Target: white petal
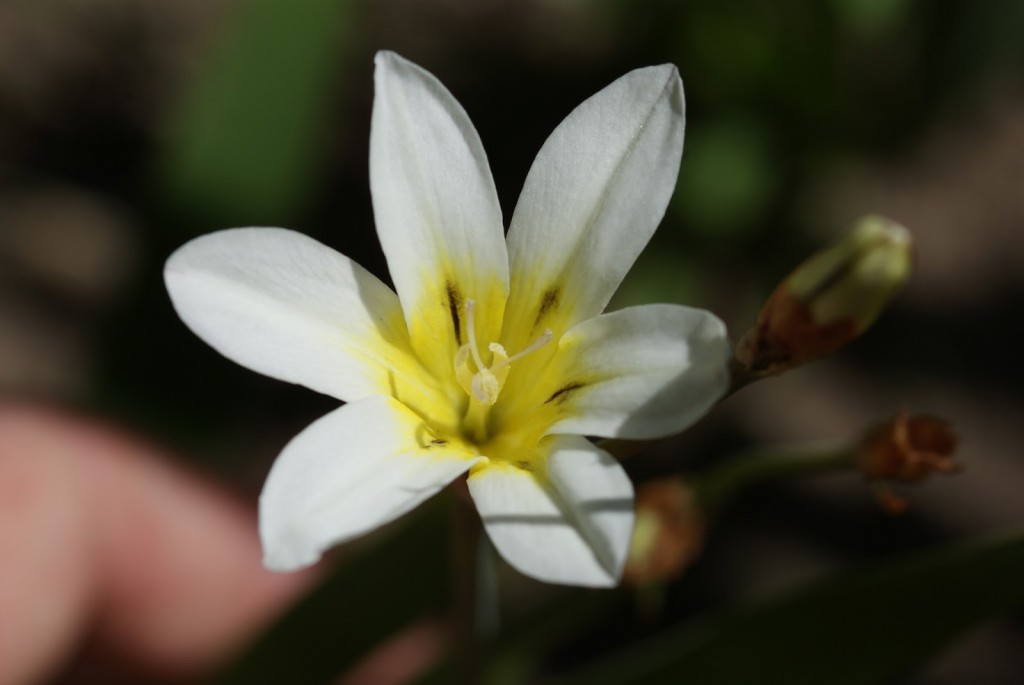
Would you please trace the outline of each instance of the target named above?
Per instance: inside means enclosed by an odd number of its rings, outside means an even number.
[[[516,329],[546,327],[558,333],[601,312],[662,218],[675,185],[683,146],[684,104],[681,80],[674,65],[664,65],[631,71],[580,105],[560,124],[544,144],[529,173],[511,221],[508,238],[512,283],[504,342],[518,348],[507,333]]]
[[[628,548],[634,517],[632,485],[617,460],[579,436],[558,436],[553,438],[546,474],[537,475],[510,465],[494,464],[481,469],[468,478],[469,488],[493,544],[510,565],[526,575],[548,582],[596,587],[613,586],[618,582]]]
[[[649,439],[679,432],[697,420],[720,399],[728,387],[730,348],[724,323],[707,311],[674,305],[661,304],[633,307],[600,316],[577,325],[560,340],[557,358],[562,366],[559,377],[551,387],[571,388],[548,404],[564,404],[564,416],[551,428],[551,432],[637,439]]]
[[[424,501],[467,470],[477,459],[434,443],[419,418],[400,403],[388,397],[376,396],[343,406],[310,425],[287,445],[271,469],[260,499],[260,534],[264,551],[264,563],[269,569],[283,571],[297,569],[315,562],[327,548],[371,530],[398,517]]]
[[[398,299],[386,285],[343,255],[300,233],[276,228],[242,228],[217,232],[196,238],[174,252],[165,265],[165,281],[176,312],[194,333],[232,361],[272,377],[302,385],[344,400],[352,400],[411,384],[424,384],[424,372],[412,356]]]
[[[433,371],[449,373],[458,347],[465,342],[465,300],[477,301],[478,334],[484,341],[497,340],[508,282],[508,266],[500,208],[485,154],[478,135],[463,108],[433,75],[395,54],[387,51],[377,53],[370,150],[370,177],[376,227],[404,310],[415,350],[430,357],[424,360]]]

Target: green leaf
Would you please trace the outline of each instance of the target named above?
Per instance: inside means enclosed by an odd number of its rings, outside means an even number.
[[[449,603],[450,588],[447,573],[449,555],[445,503],[436,500],[417,510],[412,519],[398,523],[399,529],[384,532],[385,539],[373,541],[359,555],[341,561],[332,575],[250,646],[213,681],[218,685],[252,685],[290,683],[313,685],[333,683],[341,673],[355,665],[376,646],[420,617],[441,611]]]
[[[319,158],[319,142],[328,99],[339,92],[335,69],[343,50],[352,3],[338,0],[251,0],[242,5],[186,93],[166,147],[164,163],[164,190],[173,206],[210,220],[232,223],[284,224],[306,196]]]
[[[821,582],[787,597],[680,628],[601,661],[597,666],[557,682],[603,685],[614,683],[685,683],[689,685],[758,684],[813,685],[865,685],[885,683],[914,669],[968,630],[989,618],[1024,604],[1024,533],[944,547]]]
[[[905,22],[911,13],[913,7],[910,0],[832,0],[832,4],[839,16],[841,22],[859,32],[868,35],[876,35],[888,31]]]
[[[681,167],[678,186],[673,201],[673,208],[687,223],[690,228],[709,237],[734,240],[756,227],[757,218],[764,213],[776,191],[778,183],[778,165],[773,155],[769,132],[755,118],[731,118],[707,123],[689,133],[684,161]]]

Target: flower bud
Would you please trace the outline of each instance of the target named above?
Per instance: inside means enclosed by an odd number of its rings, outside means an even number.
[[[671,477],[640,484],[636,492],[636,517],[633,537],[623,576],[624,584],[639,585],[669,580],[680,575],[699,554],[703,546],[705,531],[705,519],[698,505],[693,488],[681,478]]]
[[[881,504],[889,513],[901,513],[906,507],[906,502],[887,488],[884,482],[919,483],[934,473],[951,474],[959,472],[962,468],[952,457],[958,441],[948,422],[933,416],[909,416],[902,410],[894,419],[877,426],[868,433],[857,449],[855,461],[866,478],[875,485],[875,490]]]
[[[834,353],[864,332],[880,314],[910,274],[912,243],[909,232],[899,224],[878,216],[868,216],[859,220],[843,240],[807,259],[779,285],[762,308],[755,326],[738,345],[735,358],[744,371],[755,377],[772,375]]]

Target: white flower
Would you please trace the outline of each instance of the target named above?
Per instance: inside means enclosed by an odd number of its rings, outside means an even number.
[[[260,530],[268,568],[289,571],[315,562],[326,548],[390,522],[468,471],[468,486],[493,544],[510,564],[525,574],[550,582],[595,586],[614,585],[621,572],[633,524],[633,486],[616,460],[582,436],[648,439],[679,432],[707,411],[726,390],[729,347],[722,322],[705,311],[670,305],[648,305],[600,314],[661,219],[675,183],[683,143],[684,104],[679,73],[671,64],[636,70],[622,77],[575,109],[547,140],[533,164],[511,221],[506,244],[497,196],[482,145],[465,112],[434,76],[391,52],[377,54],[370,154],[370,179],[377,230],[397,292],[342,255],[301,234],[273,227],[225,230],[192,240],[170,256],[164,275],[174,306],[189,328],[224,355],[253,370],[336,397],[347,403],[313,423],[286,446],[271,470],[260,500]]]

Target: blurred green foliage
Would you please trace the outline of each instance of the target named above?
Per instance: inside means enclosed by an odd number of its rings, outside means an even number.
[[[285,224],[292,220],[315,186],[317,168],[325,162],[321,143],[333,94],[344,88],[336,65],[346,54],[354,11],[353,3],[334,0],[251,0],[236,7],[234,17],[210,52],[209,61],[183,98],[164,158],[164,188],[169,204],[188,207],[206,219],[231,225],[244,223]]]
[[[892,30],[910,18],[913,7],[913,0],[833,0],[832,4],[840,18],[840,22],[854,31],[866,35],[878,35]]]
[[[686,146],[685,161],[680,171],[679,188],[674,197],[674,210],[685,223],[706,234],[709,239],[740,241],[745,233],[757,230],[757,219],[763,215],[776,190],[776,178],[769,135],[756,120],[718,120],[689,132]]]

